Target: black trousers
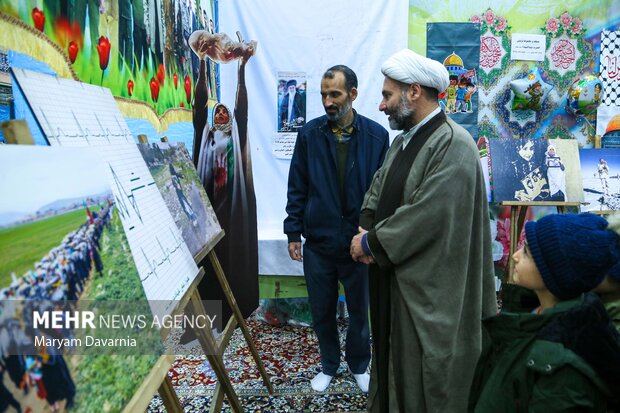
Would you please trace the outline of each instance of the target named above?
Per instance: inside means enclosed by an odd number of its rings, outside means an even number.
[[[344,287],[349,318],[349,324],[346,337],[345,359],[351,371],[355,374],[360,374],[365,372],[370,360],[371,351],[368,318],[368,273],[366,265],[355,262],[350,258],[335,259],[316,252],[309,247],[304,246],[303,266],[306,280],[313,321],[313,327],[318,338],[321,358],[322,370],[325,375],[335,376],[340,364],[340,343],[338,333],[337,322],[338,280],[342,283]]]

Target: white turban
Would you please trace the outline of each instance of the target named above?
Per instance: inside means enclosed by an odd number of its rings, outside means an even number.
[[[407,84],[417,83],[424,86],[430,87],[435,89],[440,93],[444,92],[449,86],[449,74],[446,68],[439,62],[422,56],[409,49],[404,49],[390,56],[382,65],[381,68],[382,73],[386,76],[397,81]]]

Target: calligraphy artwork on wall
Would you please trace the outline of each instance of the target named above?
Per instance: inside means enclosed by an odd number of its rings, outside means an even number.
[[[559,18],[552,17],[548,19],[545,27],[540,29],[547,37],[547,49],[545,54],[546,58],[542,64],[550,80],[561,89],[566,89],[574,80],[576,76],[582,74],[587,65],[592,63],[593,55],[592,44],[585,40],[584,35],[586,31],[580,18],[571,16],[568,12],[564,12]]]
[[[471,22],[480,23],[480,56],[479,71],[478,75],[481,88],[487,89],[495,84],[500,76],[502,76],[510,61],[509,57],[510,41],[510,28],[506,18],[496,13],[489,8],[481,15],[475,15],[470,18]]]

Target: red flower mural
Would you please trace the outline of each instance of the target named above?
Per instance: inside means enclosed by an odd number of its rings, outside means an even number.
[[[70,41],[74,41],[77,45],[79,49],[83,49],[83,36],[79,25],[77,21],[72,23],[66,18],[62,16],[58,16],[54,21],[52,28],[58,44],[63,48],[67,48]]]
[[[178,75],[179,74],[175,73],[173,75],[173,79],[175,90],[178,86]]]
[[[45,19],[46,20],[44,12],[35,7],[32,11],[32,17],[34,24],[35,28],[40,31],[44,30]]]
[[[165,85],[164,84],[165,78],[165,73],[163,64],[159,64],[156,76],[157,76],[157,79],[161,86]]]
[[[189,105],[191,102],[191,81],[189,75],[185,75],[184,82],[184,87],[186,95],[186,100]]]
[[[104,71],[107,67],[109,62],[111,46],[108,37],[102,36],[98,39],[97,49],[99,56],[99,62],[101,70]]]
[[[129,96],[131,97],[133,93],[134,85],[134,83],[130,78],[127,83],[127,91]]]
[[[149,84],[151,92],[151,96],[153,101],[156,102],[158,101],[159,92],[160,90],[160,86],[158,82],[155,78],[151,78]]]
[[[69,58],[72,64],[75,63],[76,58],[79,50],[79,48],[76,42],[75,41],[71,41],[68,46],[68,50]]]

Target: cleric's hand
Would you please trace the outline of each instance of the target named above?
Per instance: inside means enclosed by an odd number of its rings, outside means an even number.
[[[351,256],[354,261],[362,262],[368,264],[368,258],[373,258],[366,255],[363,250],[362,245],[362,238],[367,231],[362,228],[363,227],[358,227],[358,234],[353,237],[351,241],[350,248],[350,252]]]

